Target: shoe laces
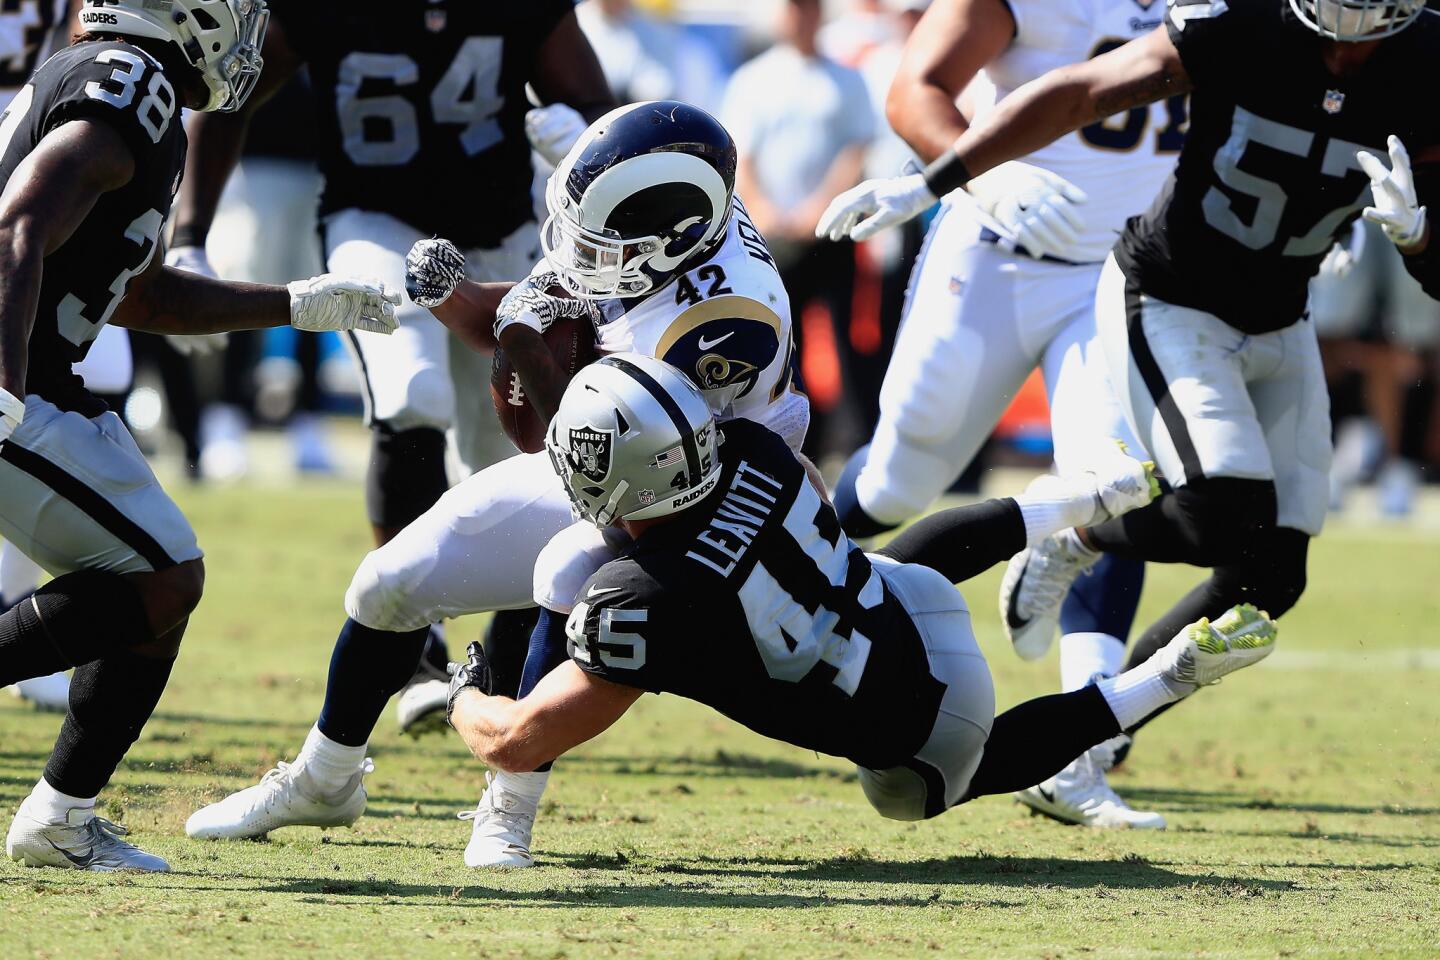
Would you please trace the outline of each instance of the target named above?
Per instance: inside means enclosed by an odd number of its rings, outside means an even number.
[[[1074,580],[1079,574],[1087,571],[1094,561],[1094,557],[1088,556],[1062,541],[1058,535],[1032,551],[1022,589],[1022,608],[1034,613],[1048,610],[1062,602]]]
[[[128,829],[100,816],[93,816],[83,826],[84,833],[88,839],[93,851],[102,850],[133,850],[138,848],[120,838],[128,835]]]
[[[1072,765],[1074,772],[1074,781],[1066,786],[1067,799],[1079,809],[1092,809],[1109,804],[1122,807],[1127,806],[1117,793],[1110,786],[1091,751],[1086,751]]]
[[[523,809],[523,802],[519,797],[514,797],[496,786],[494,774],[488,771],[485,775],[487,786],[476,808],[460,811],[456,817],[463,821],[473,821],[478,820],[496,824],[506,830],[528,830],[534,819],[534,814]],[[512,798],[512,803],[506,804],[503,798]]]

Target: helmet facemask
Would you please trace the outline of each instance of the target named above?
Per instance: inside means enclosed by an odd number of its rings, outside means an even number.
[[[1327,39],[1345,42],[1357,42],[1381,39],[1396,34],[1411,24],[1425,10],[1425,0],[1289,0],[1292,12],[1304,25]]]

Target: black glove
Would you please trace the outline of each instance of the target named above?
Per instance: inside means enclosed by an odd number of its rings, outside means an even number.
[[[491,695],[494,687],[493,673],[490,662],[480,642],[476,641],[469,644],[467,648],[467,658],[465,662],[448,664],[451,675],[447,700],[446,721],[453,727],[451,719],[456,699],[465,688],[474,688],[487,695]]]

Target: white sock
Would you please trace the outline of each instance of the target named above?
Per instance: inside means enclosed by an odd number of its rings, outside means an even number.
[[[26,804],[31,814],[46,823],[65,823],[69,812],[77,807],[93,811],[97,797],[79,798],[64,794],[52,787],[46,779],[42,776],[27,799]]]
[[[11,543],[7,541],[0,549],[0,597],[7,603],[13,604],[36,588],[43,572],[40,566],[28,557]]]
[[[1193,684],[1174,683],[1167,679],[1148,662],[1114,677],[1099,680],[1097,686],[1116,718],[1121,729],[1127,729],[1164,706],[1184,698],[1198,688]]]
[[[1074,526],[1084,524],[1095,515],[1094,495],[1054,497],[1027,493],[1015,498],[1017,504],[1020,508],[1026,529],[1027,546],[1032,547],[1049,537]]]
[[[1061,692],[1070,692],[1087,686],[1095,676],[1112,677],[1121,672],[1125,653],[1125,644],[1111,635],[1095,632],[1064,634],[1060,640],[1060,670]]]
[[[344,788],[364,762],[369,743],[353,747],[340,744],[326,737],[317,726],[313,726],[296,761],[325,793],[334,793]]]
[[[515,795],[537,805],[545,790],[551,771],[518,773],[499,771],[494,774],[493,783],[501,791]]]

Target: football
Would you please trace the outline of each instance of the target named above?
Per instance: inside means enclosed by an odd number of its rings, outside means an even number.
[[[533,407],[516,370],[501,348],[497,348],[493,356],[491,379],[491,394],[497,417],[507,437],[521,452],[534,453],[544,450],[544,433],[548,424]],[[570,376],[598,357],[593,327],[588,320],[581,318],[563,318],[555,321],[543,334],[543,338],[560,367]]]

